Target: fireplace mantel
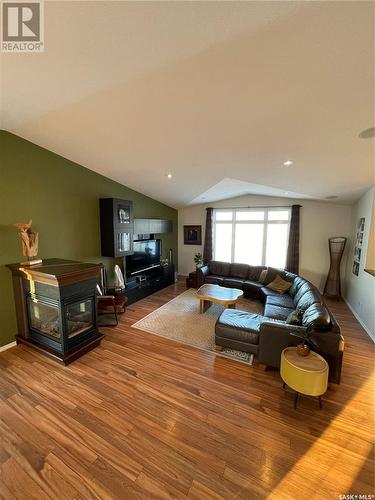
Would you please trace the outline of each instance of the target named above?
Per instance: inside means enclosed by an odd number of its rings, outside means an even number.
[[[11,264],[7,266],[12,272],[17,319],[18,332],[16,336],[17,343],[23,343],[33,347],[66,364],[72,361],[99,344],[103,336],[97,329],[96,298],[96,285],[100,276],[100,265],[60,259],[46,259],[42,263],[30,267],[19,264]]]
[[[54,286],[62,286],[86,280],[94,277],[99,278],[100,274],[100,264],[86,263],[75,261],[53,258],[55,259],[46,259],[40,264],[28,267],[20,264],[10,264],[6,266],[11,270],[13,275],[16,275],[31,281],[36,281]]]

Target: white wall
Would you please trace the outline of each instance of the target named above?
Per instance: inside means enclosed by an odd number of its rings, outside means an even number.
[[[180,209],[178,213],[178,232],[179,274],[186,275],[195,269],[193,258],[195,253],[203,250],[203,246],[183,245],[183,224],[202,224],[202,240],[204,235],[206,207],[210,206],[215,208],[230,207],[285,206],[296,204],[302,205],[301,211],[300,274],[312,282],[322,290],[324,286],[329,267],[329,261],[328,238],[335,236],[349,236],[351,228],[351,206],[323,202],[248,195],[237,198],[201,205],[196,205]],[[343,278],[346,267],[347,250],[344,254],[341,270]]]
[[[375,342],[375,277],[364,271],[366,261],[370,230],[375,188],[372,188],[363,196],[353,208],[351,230],[349,243],[345,285],[344,292],[344,298],[354,314]],[[358,276],[352,273],[352,267],[354,248],[354,243],[358,219],[365,216],[365,221],[364,236],[362,248],[362,253],[359,272]]]

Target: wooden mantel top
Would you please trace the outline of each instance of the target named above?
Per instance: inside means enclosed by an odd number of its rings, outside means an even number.
[[[19,263],[9,264],[7,266],[15,276],[20,276],[31,281],[35,281],[57,286],[61,286],[85,280],[99,276],[100,270],[100,264],[90,263],[85,263],[81,262],[54,258],[56,259],[44,259],[42,263],[32,266],[23,266]]]

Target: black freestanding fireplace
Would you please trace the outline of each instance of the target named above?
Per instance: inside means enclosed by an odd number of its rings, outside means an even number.
[[[24,343],[38,349],[60,361],[67,364],[99,344],[103,336],[97,329],[96,302],[96,286],[100,273],[100,266],[96,264],[91,264],[59,259],[47,259],[41,264],[30,267],[22,266],[18,264],[7,265],[12,270],[17,317],[18,332],[16,339],[18,343]]]

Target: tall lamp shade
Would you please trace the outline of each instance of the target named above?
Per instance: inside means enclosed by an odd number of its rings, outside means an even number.
[[[330,267],[324,289],[324,295],[332,298],[339,299],[341,296],[341,287],[340,270],[340,266],[341,262],[347,239],[348,238],[342,237],[335,237],[327,239],[329,243],[330,259]]]

